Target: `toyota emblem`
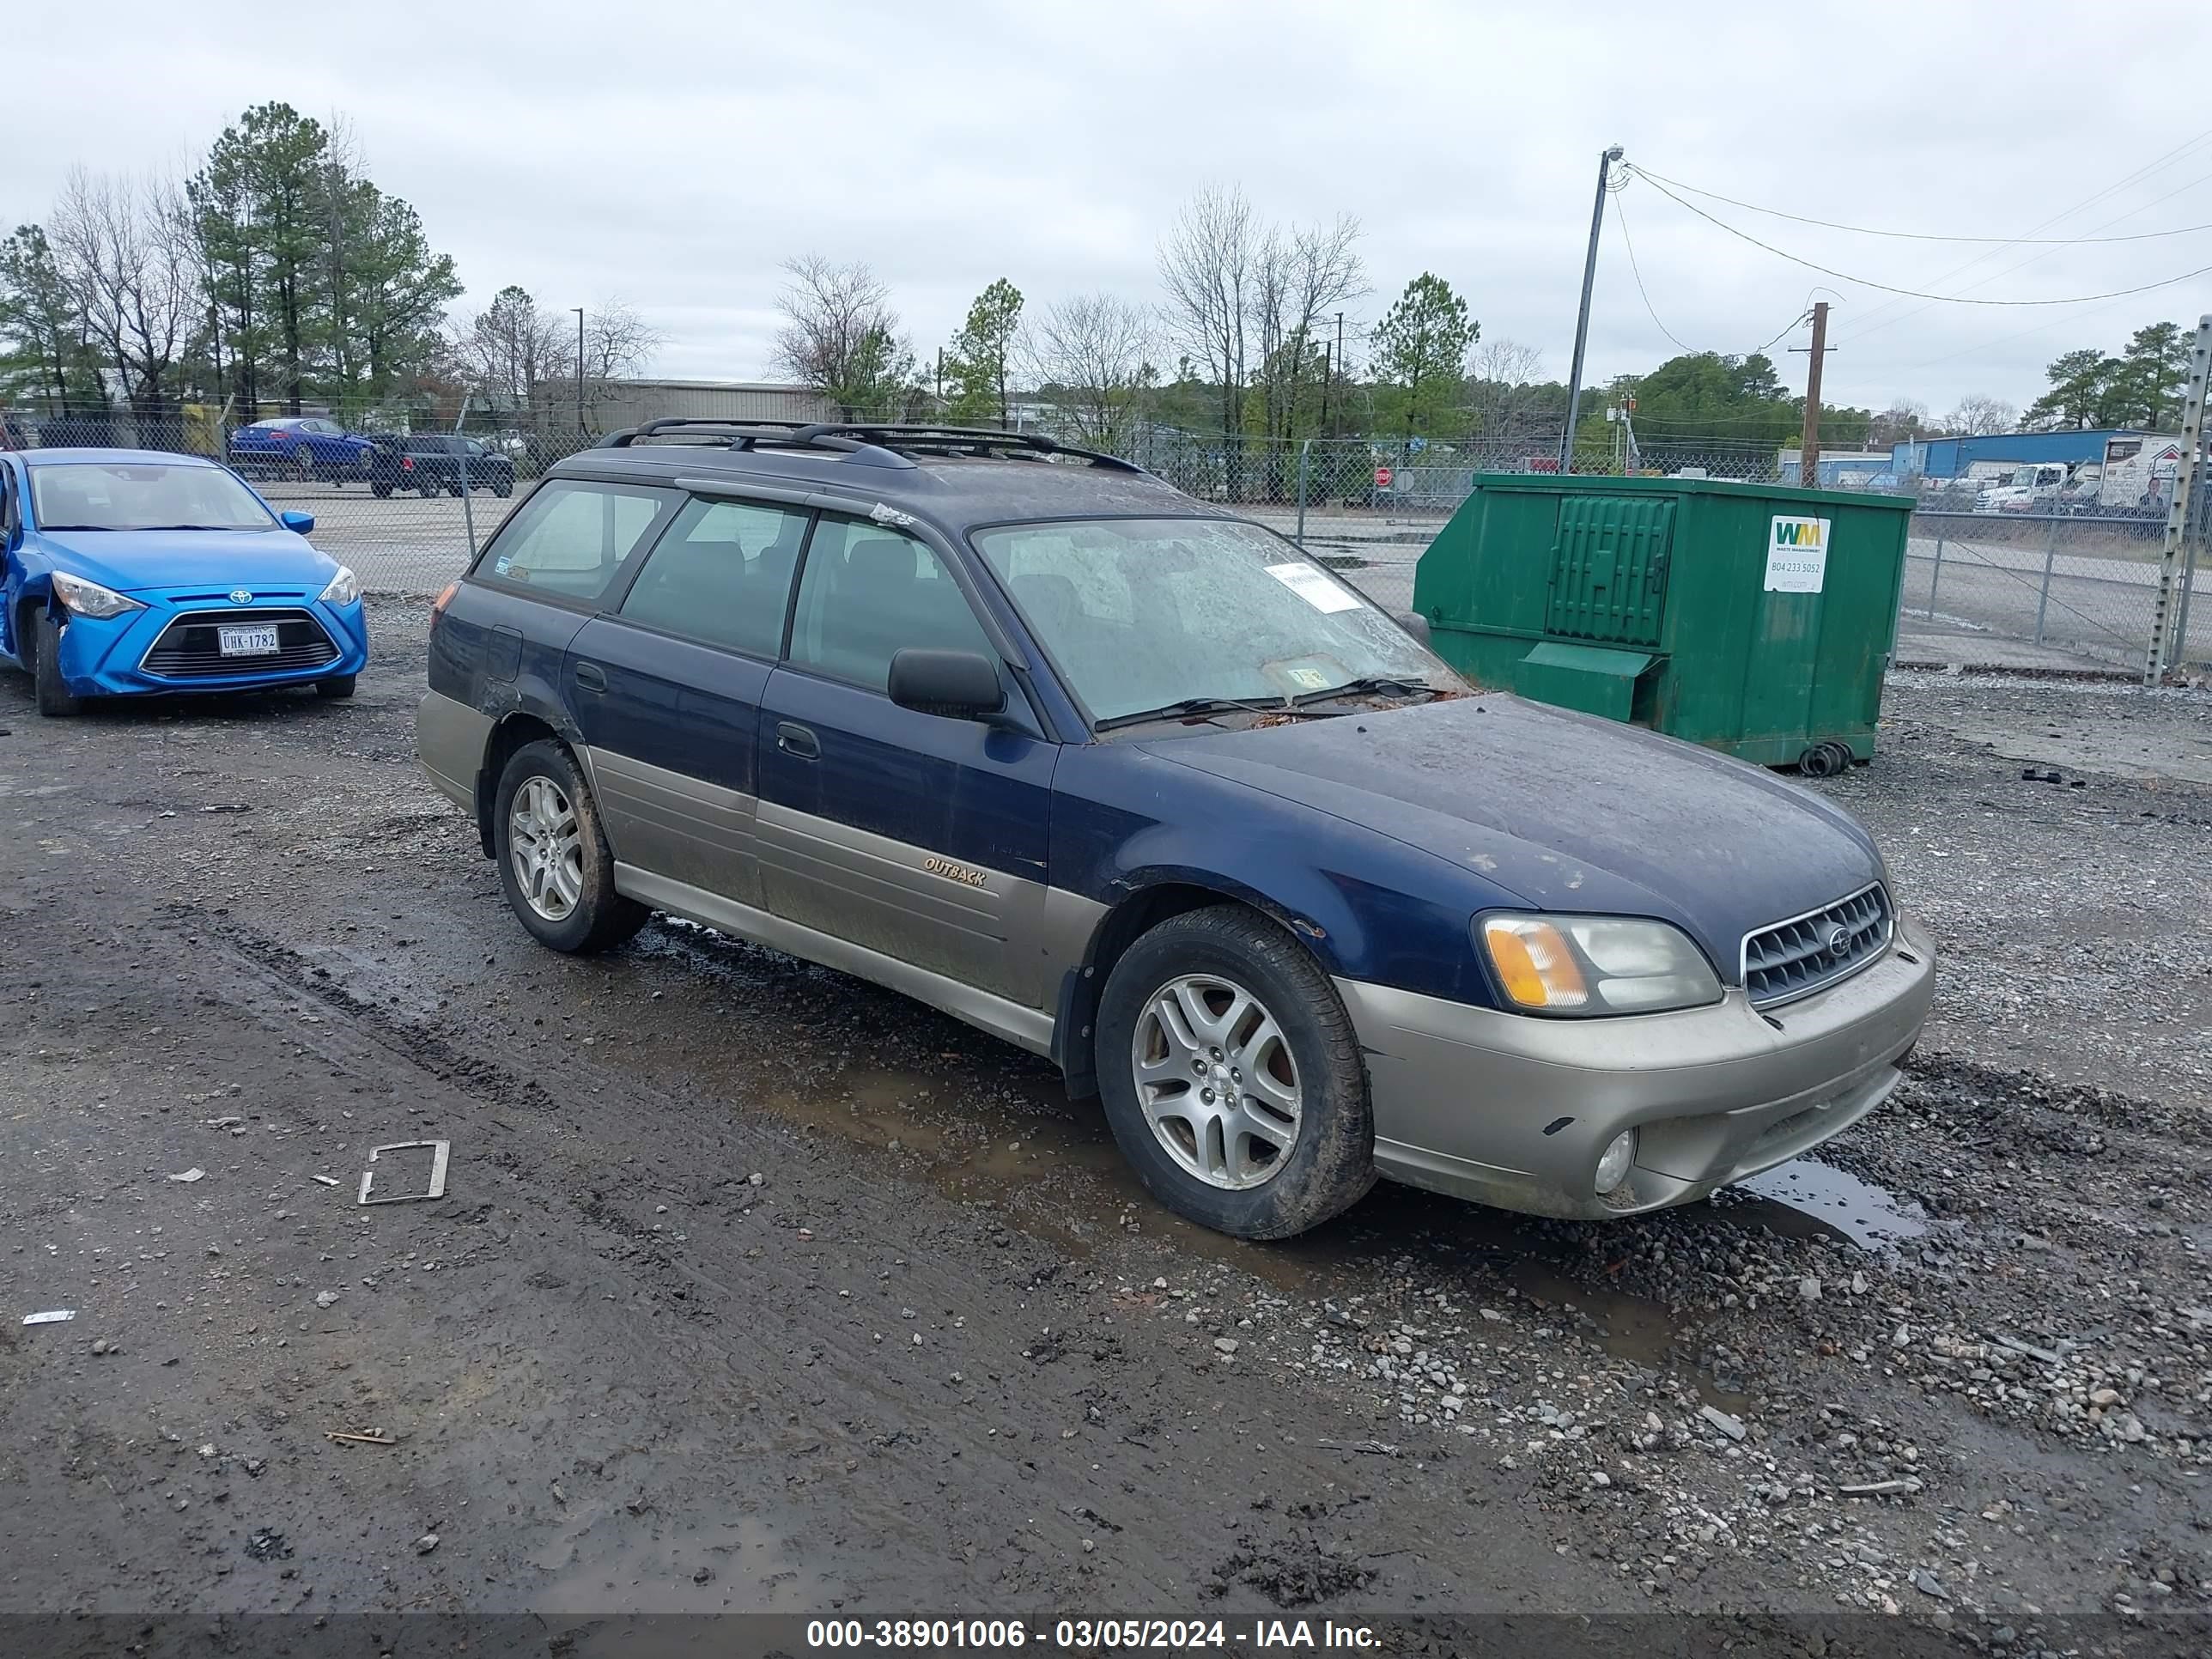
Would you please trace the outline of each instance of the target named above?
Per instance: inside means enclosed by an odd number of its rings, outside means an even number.
[[[251,591],[241,587],[232,589],[228,597],[233,604],[240,605],[250,605],[253,601],[254,596]]]
[[[1823,947],[1826,954],[1831,958],[1840,958],[1848,951],[1851,940],[1850,932],[1841,924],[1833,924],[1823,939]]]

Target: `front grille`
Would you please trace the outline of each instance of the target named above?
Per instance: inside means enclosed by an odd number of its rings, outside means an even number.
[[[340,651],[317,620],[307,611],[275,609],[226,609],[191,611],[172,621],[148,652],[140,665],[149,674],[179,679],[200,679],[310,669],[335,660]],[[275,653],[241,657],[220,653],[219,626],[271,626],[277,629],[279,648]]]
[[[1742,953],[1743,984],[1754,1007],[1766,1007],[1790,1001],[1842,981],[1869,964],[1888,944],[1894,918],[1885,890],[1877,884],[1826,908],[1746,935]]]

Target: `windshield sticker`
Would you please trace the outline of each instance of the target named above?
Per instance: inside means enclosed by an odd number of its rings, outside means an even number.
[[[1267,567],[1267,572],[1321,611],[1328,613],[1357,608],[1360,602],[1357,596],[1315,566],[1301,562]]]
[[[1328,675],[1314,668],[1293,667],[1285,671],[1285,677],[1303,689],[1312,690],[1324,689],[1331,684]]]
[[[902,527],[909,526],[915,522],[911,514],[893,508],[878,502],[871,510],[869,517],[878,524]]]

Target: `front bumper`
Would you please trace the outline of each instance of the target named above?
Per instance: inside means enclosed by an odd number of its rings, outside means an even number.
[[[1410,1184],[1528,1213],[1597,1219],[1689,1202],[1826,1141],[1880,1105],[1900,1079],[1897,1062],[1917,1037],[1931,1004],[1936,960],[1930,940],[1907,919],[1900,919],[1895,939],[1875,963],[1838,986],[1761,1015],[1737,987],[1712,1006],[1661,1015],[1576,1021],[1503,1013],[1358,981],[1336,981],[1365,1051],[1380,1173]],[[1607,1199],[1595,1194],[1595,1167],[1607,1142],[1629,1127],[1638,1130],[1638,1155],[1628,1181]]]
[[[71,695],[99,696],[234,691],[314,682],[359,673],[368,660],[368,626],[363,605],[331,605],[298,592],[258,592],[250,605],[233,605],[226,595],[133,591],[146,608],[103,620],[70,614],[61,633],[59,662],[64,685]],[[240,658],[234,672],[224,663],[215,671],[161,672],[161,658],[148,659],[173,623],[219,611],[226,623],[252,623],[258,617],[305,617],[327,637],[334,653],[301,666],[279,665]]]

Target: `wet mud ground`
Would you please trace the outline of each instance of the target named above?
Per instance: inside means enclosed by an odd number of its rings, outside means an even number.
[[[1871,1609],[2008,1646],[2068,1613],[2150,1615],[2212,1607],[2212,927],[2205,915],[2212,701],[2118,688],[1899,678],[1880,763],[1820,787],[1865,817],[1945,951],[1939,1010],[1897,1101],[1832,1146],[1711,1205],[1598,1227],[1503,1217],[1386,1186],[1315,1236],[1267,1248],[1216,1238],[1168,1218],[1126,1176],[1092,1106],[1067,1100],[1048,1067],[875,988],[695,928],[660,921],[610,957],[570,961],[537,948],[509,918],[469,825],[419,778],[410,755],[426,613],[398,601],[376,607],[379,659],[350,705],[300,696],[147,706],[41,722],[20,676],[0,676],[0,1613],[397,1610],[1267,1613]],[[356,1206],[368,1148],[434,1136],[452,1142],[447,1196],[434,1203]],[[378,1164],[380,1191],[423,1173],[398,1153]],[[2021,777],[2047,742],[2061,781]]]

